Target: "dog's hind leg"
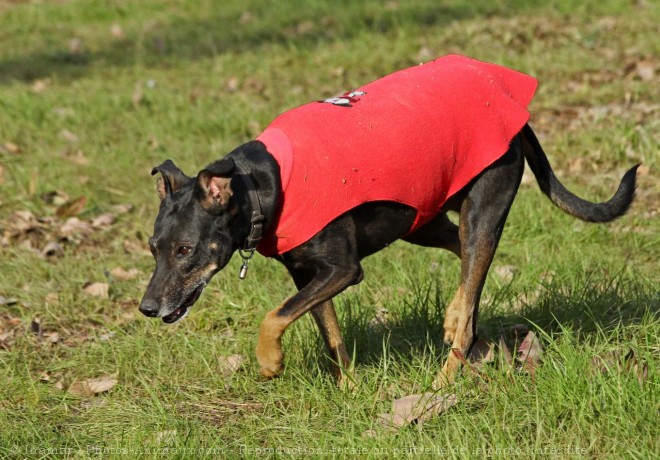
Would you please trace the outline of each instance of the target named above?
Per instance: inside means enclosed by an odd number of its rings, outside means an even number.
[[[461,205],[459,223],[459,236],[461,244],[461,278],[459,290],[450,307],[457,310],[457,322],[450,353],[435,383],[438,388],[453,381],[456,374],[467,355],[475,337],[480,298],[489,268],[494,256],[509,210],[518,188],[523,170],[523,157],[518,139],[514,139],[510,150],[499,160],[480,175],[471,185]]]
[[[459,236],[459,227],[449,220],[445,212],[437,216],[427,224],[404,238],[404,241],[422,246],[446,249],[455,254],[457,257],[461,258],[461,244]],[[444,323],[444,341],[449,345],[453,342],[460,312],[461,298],[462,290],[460,285],[452,300],[446,309]]]
[[[351,360],[343,340],[336,313],[332,300],[329,300],[311,310],[312,315],[316,322],[320,332],[329,352],[331,358],[334,362],[336,382],[339,387],[353,387],[352,383],[351,376],[346,374],[351,372]]]

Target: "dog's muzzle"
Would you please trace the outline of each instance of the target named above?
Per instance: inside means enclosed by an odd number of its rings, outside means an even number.
[[[151,299],[144,299],[141,303],[139,310],[140,312],[149,317],[154,317],[158,316],[159,310],[159,305],[155,300]]]
[[[198,300],[206,284],[205,282],[202,282],[185,298],[181,304],[166,315],[164,314],[167,310],[160,307],[158,302],[152,298],[143,299],[138,310],[148,317],[161,317],[163,321],[168,324],[173,324],[185,317],[188,312],[190,307]]]

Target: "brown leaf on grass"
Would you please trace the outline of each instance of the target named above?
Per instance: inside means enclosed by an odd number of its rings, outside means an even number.
[[[115,218],[112,213],[105,213],[93,219],[91,223],[92,227],[97,228],[107,227],[113,224]]]
[[[114,22],[111,26],[110,31],[111,35],[116,38],[123,38],[124,34],[123,28],[122,28],[120,24]]]
[[[648,363],[637,358],[635,352],[631,349],[624,357],[619,350],[613,350],[592,357],[591,364],[592,369],[604,374],[610,372],[615,369],[624,370],[635,374],[641,386],[648,378]]]
[[[0,306],[7,306],[16,304],[18,302],[17,299],[13,298],[9,298],[2,296],[0,296]]]
[[[495,357],[494,344],[484,339],[480,338],[473,345],[468,355],[468,362],[477,369],[481,369],[486,364],[494,361]]]
[[[458,397],[454,394],[450,394],[440,395],[428,392],[423,394],[418,394],[406,396],[393,401],[392,409],[392,413],[377,415],[377,424],[388,430],[393,430],[409,424],[416,424],[421,427],[427,421],[445,412],[451,407],[458,403]]]
[[[84,208],[87,202],[87,198],[83,196],[72,200],[68,201],[57,208],[55,212],[56,216],[61,218],[73,216],[78,215]]]
[[[62,238],[66,240],[71,240],[76,241],[84,238],[90,235],[93,231],[92,226],[87,222],[80,219],[76,217],[70,217],[65,223],[61,225],[59,229],[59,233]]]
[[[133,210],[133,205],[129,204],[116,204],[118,205],[113,205],[112,208],[117,214],[124,214],[128,213]]]
[[[234,354],[227,356],[222,356],[218,358],[218,362],[220,371],[224,376],[230,376],[235,373],[239,371],[243,366],[246,360],[245,356],[238,354]]]
[[[110,275],[114,278],[118,280],[124,281],[131,280],[137,277],[141,272],[135,268],[132,268],[128,270],[124,270],[124,269],[120,267],[116,267],[110,270]]]
[[[51,258],[60,256],[64,254],[64,250],[62,246],[56,242],[52,241],[47,243],[41,251],[41,255],[46,258]]]
[[[75,381],[69,386],[68,391],[72,395],[80,397],[90,397],[100,393],[106,392],[113,388],[118,382],[118,371],[113,374],[95,378],[88,379],[81,381]]]
[[[523,364],[523,369],[527,371],[531,374],[533,374],[536,366],[539,362],[543,353],[543,349],[539,340],[536,336],[533,331],[530,331],[518,348],[518,355],[517,360]]]
[[[637,77],[643,81],[650,81],[654,79],[656,71],[656,67],[654,62],[650,61],[640,61],[635,64],[635,73]]]
[[[105,299],[109,298],[109,284],[105,283],[95,282],[97,283],[88,283],[84,285],[83,289],[86,294],[96,297],[105,298]]]
[[[27,210],[20,210],[13,213],[9,220],[9,227],[14,236],[20,236],[33,230],[38,229],[39,225],[38,221],[31,211]]]
[[[20,153],[21,151],[20,147],[15,143],[10,141],[6,141],[1,147],[0,151],[5,151],[9,153],[16,154]]]
[[[56,332],[48,332],[44,334],[44,338],[50,343],[54,344],[59,342],[60,341],[60,337],[58,333]]]
[[[503,336],[501,335],[498,343],[499,355],[504,362],[510,366],[514,365],[513,364],[513,359],[511,351],[509,349]]]
[[[235,92],[239,89],[240,82],[238,78],[234,76],[233,76],[228,79],[226,83],[226,90],[232,93]]]

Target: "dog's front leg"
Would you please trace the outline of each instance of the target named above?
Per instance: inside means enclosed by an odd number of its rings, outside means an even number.
[[[256,352],[257,358],[260,365],[260,373],[267,378],[273,378],[283,371],[283,355],[281,344],[281,339],[287,327],[308,311],[329,301],[346,288],[360,279],[361,271],[359,264],[352,266],[327,266],[318,270],[310,282],[297,293],[286,301],[279,307],[267,313],[261,325]]]

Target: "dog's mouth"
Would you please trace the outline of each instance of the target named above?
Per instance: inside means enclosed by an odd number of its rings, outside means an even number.
[[[204,282],[192,291],[192,292],[182,303],[180,306],[167,316],[162,317],[162,321],[168,324],[173,324],[185,317],[188,312],[189,308],[198,300],[202,292],[204,287]]]

